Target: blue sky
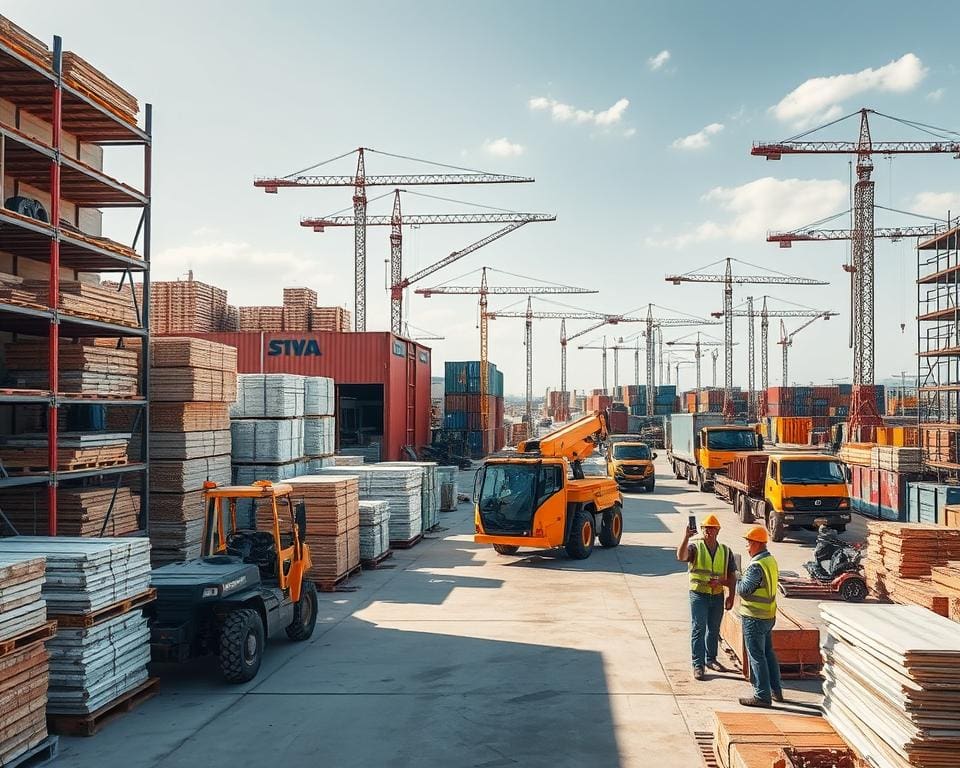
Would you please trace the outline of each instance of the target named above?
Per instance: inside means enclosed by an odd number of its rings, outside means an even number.
[[[514,210],[556,212],[556,223],[529,225],[436,275],[428,284],[476,281],[477,275],[453,279],[486,265],[526,276],[599,289],[596,295],[557,298],[586,308],[619,313],[651,303],[698,315],[721,309],[720,286],[667,285],[664,274],[687,271],[730,256],[771,269],[832,281],[826,288],[755,286],[739,290],[735,302],[754,292],[841,312],[841,317],[804,330],[791,349],[792,379],[804,383],[851,375],[845,332],[849,308],[844,244],[802,244],[784,251],[762,241],[767,228],[791,228],[847,208],[847,158],[797,156],[774,163],[748,156],[752,140],[785,138],[822,118],[868,106],[885,113],[960,130],[955,98],[960,88],[948,30],[960,15],[951,4],[930,4],[931,13],[904,13],[902,3],[629,3],[520,2],[298,3],[208,2],[41,4],[7,0],[3,13],[44,40],[60,33],[65,43],[155,108],[154,279],[170,279],[186,272],[229,289],[232,304],[279,303],[282,286],[307,284],[320,291],[322,303],[352,306],[352,236],[347,229],[315,234],[297,226],[303,214],[325,214],[350,206],[350,190],[296,190],[268,196],[252,188],[253,176],[288,173],[361,145],[442,162],[537,177],[534,185],[436,188],[429,193]],[[915,369],[915,254],[910,243],[877,244],[877,375]],[[874,160],[877,203],[939,216],[960,208],[956,161],[942,156]],[[447,338],[434,344],[436,361],[477,357],[476,304],[470,297],[412,298],[409,321]],[[424,227],[406,233],[404,270],[407,274],[492,231],[491,227]],[[388,327],[383,261],[389,251],[386,228],[368,232],[368,329]],[[522,320],[495,322],[490,357],[505,371],[508,393],[523,390]],[[559,385],[559,323],[543,320],[534,329],[535,389]],[[599,355],[570,350],[570,386],[600,386]],[[446,212],[466,207],[411,197],[408,212]],[[368,173],[421,169],[380,156],[368,160]],[[880,120],[873,127],[877,140],[916,136]],[[735,350],[735,383],[746,383],[746,343]],[[850,121],[823,137],[853,140],[857,125]],[[771,383],[779,384],[780,348],[771,344]],[[633,383],[632,360],[622,359],[620,383]],[[119,175],[130,169],[123,155],[107,165]],[[680,384],[693,386],[693,369],[683,369]],[[370,205],[370,213],[388,213],[387,200]],[[349,161],[330,169],[350,173]]]

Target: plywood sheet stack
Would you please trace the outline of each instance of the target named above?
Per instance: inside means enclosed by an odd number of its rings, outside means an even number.
[[[230,326],[226,290],[192,279],[184,281],[160,281],[151,283],[150,311],[150,328],[152,333],[165,335],[181,333],[205,333],[234,330]],[[139,289],[138,301],[142,301],[142,288],[139,283],[134,285]]]
[[[130,124],[136,124],[139,106],[136,98],[75,53],[68,51],[63,54],[62,61],[63,78],[71,85],[84,93]]]
[[[91,433],[65,432],[58,435],[57,470],[64,471],[119,466],[128,464],[128,443],[131,437],[131,433],[109,433],[103,432]],[[48,436],[44,433],[26,433],[2,438],[0,453],[5,469],[25,473],[40,471],[48,469]]]
[[[931,579],[932,567],[945,566],[951,561],[960,560],[960,530],[924,524],[905,524],[889,522],[871,521],[868,525],[867,556],[864,562],[864,572],[868,587],[873,594],[903,604],[912,604],[922,606],[943,616],[949,616],[951,609],[951,600],[957,597],[953,592],[937,586]]]
[[[390,516],[389,505],[386,501],[367,501],[359,501],[360,541],[360,555],[363,562],[377,562],[389,549],[389,520]]]
[[[59,285],[58,305],[64,314],[81,317],[137,328],[139,324],[132,294],[128,291],[111,290],[92,283],[76,281],[61,281]],[[0,302],[41,306],[49,306],[50,300],[49,284],[47,280],[25,279],[18,284],[0,283]]]
[[[204,481],[230,484],[231,443],[229,408],[236,395],[237,363],[236,350],[232,347],[200,339],[161,337],[153,340],[151,346],[151,478],[149,535],[153,544],[152,558],[155,564],[187,560],[199,555],[203,524],[201,492]]]
[[[52,730],[57,730],[58,716],[87,716],[148,682],[147,665],[150,655],[148,626],[141,605],[150,599],[150,541],[142,538],[115,538],[97,539],[62,537],[15,537],[0,540],[0,557],[13,555],[46,556],[46,578],[42,591],[50,617],[58,621],[57,634],[46,645],[50,655],[50,684],[47,711]]]
[[[267,306],[242,306],[238,307],[239,315],[239,331],[255,331],[278,332],[283,330],[283,318],[284,312],[283,307]]]
[[[49,68],[52,62],[51,54],[47,45],[5,17],[0,16],[0,40],[33,61]]]
[[[931,571],[931,578],[932,586],[941,595],[947,598],[947,606],[945,615],[953,621],[960,622],[960,560],[951,561],[944,565],[932,566]]]
[[[438,476],[438,464],[434,462],[384,462],[379,466],[418,467],[422,470],[421,485],[421,506],[422,530],[426,532],[439,525],[440,501],[440,486]]]
[[[876,768],[943,768],[960,765],[960,626],[919,606],[823,604],[820,611],[828,629],[824,646],[824,711],[827,719],[850,746],[870,765]]]
[[[918,473],[923,471],[923,453],[921,448],[888,446],[877,446],[871,449],[871,463],[874,468],[894,471],[900,473]]]
[[[310,330],[321,332],[350,332],[352,328],[352,319],[351,312],[341,307],[318,307],[311,310],[310,315]]]
[[[786,675],[815,675],[821,667],[822,662],[819,645],[820,635],[816,626],[788,612],[782,605],[778,605],[777,620],[771,636],[782,674]],[[734,652],[740,661],[744,678],[749,679],[750,669],[746,654],[741,618],[738,611],[725,611],[721,624],[721,638]]]
[[[714,712],[714,751],[719,764],[724,768],[771,768],[784,750],[801,750],[813,748],[842,751],[846,749],[846,744],[830,723],[820,717],[803,715],[762,712]]]
[[[63,393],[77,394],[81,393],[115,397],[132,397],[138,395],[138,353],[133,350],[110,348],[91,344],[61,343],[59,349],[58,390]],[[47,390],[49,381],[48,348],[47,342],[29,342],[19,341],[6,344],[4,348],[4,356],[11,386],[18,388]]]
[[[47,623],[46,605],[41,592],[46,562],[42,556],[0,554],[0,766],[15,764],[17,759],[44,741],[47,736],[46,716],[45,711],[49,678],[48,655],[43,643],[49,632],[44,630]]]
[[[416,542],[422,533],[421,492],[422,472],[420,467],[388,466],[372,464],[358,467],[330,467],[323,469],[320,474],[341,475],[357,475],[360,481],[360,500],[381,500],[389,502],[390,520],[389,530],[391,545],[398,546],[409,545]]]
[[[88,537],[111,536],[124,536],[139,530],[140,498],[128,487],[91,487],[75,488],[60,486],[57,496],[57,530],[59,535]],[[46,535],[48,528],[47,489],[13,488],[4,492],[1,510],[20,535]]]
[[[841,446],[837,457],[846,464],[856,465],[870,467],[873,461],[872,452],[875,444],[869,443],[846,443]]]

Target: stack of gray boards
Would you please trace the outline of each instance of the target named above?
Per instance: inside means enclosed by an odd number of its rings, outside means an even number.
[[[384,462],[378,466],[398,466],[417,467],[422,470],[421,501],[422,531],[426,532],[439,525],[440,501],[440,489],[438,477],[438,464],[434,462],[414,462]]]
[[[304,455],[309,464],[310,471],[315,472],[326,466],[333,466],[332,456],[335,450],[336,439],[335,420],[335,387],[332,378],[307,376],[304,379]]]
[[[459,469],[455,466],[440,466],[438,469],[438,480],[440,488],[440,512],[446,512],[456,511],[458,503],[458,481]]]
[[[325,473],[358,476],[360,484],[360,500],[379,500],[388,501],[390,510],[389,535],[391,547],[411,546],[418,541],[422,533],[421,498],[422,468],[415,466],[387,466],[379,464],[373,464],[357,467],[329,467],[321,470],[320,475]]]
[[[50,684],[47,709],[52,729],[56,730],[56,715],[81,716],[93,713],[132,691],[148,684],[147,665],[150,659],[150,636],[142,605],[150,600],[150,541],[142,538],[83,538],[15,537],[0,540],[0,557],[15,555],[45,555],[47,560],[46,577],[42,592],[50,617],[58,622],[57,635],[46,644],[50,659]]]
[[[960,625],[921,607],[910,605],[852,605],[821,603],[820,610],[828,630],[823,644],[824,714],[840,736],[864,758],[864,762],[876,768],[952,768],[960,765]]]
[[[390,550],[389,531],[390,512],[389,505],[386,501],[380,501],[360,500],[359,505],[360,533],[360,555],[362,563],[375,563],[379,560]]]

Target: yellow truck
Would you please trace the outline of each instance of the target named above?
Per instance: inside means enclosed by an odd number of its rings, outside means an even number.
[[[763,450],[763,441],[754,425],[725,424],[721,414],[703,413],[670,415],[667,456],[677,479],[685,479],[692,484],[696,484],[701,491],[708,491],[712,489],[715,476],[726,472],[733,460],[742,453]]]
[[[607,442],[606,456],[607,474],[616,481],[621,489],[640,487],[649,492],[655,491],[655,471],[653,462],[657,457],[648,444],[633,435],[612,435]]]
[[[763,522],[773,541],[782,541],[787,529],[805,528],[812,530],[822,521],[839,532],[844,532],[851,519],[851,505],[848,491],[846,470],[835,457],[824,454],[790,453],[777,454],[751,453],[739,456],[732,462],[726,474],[714,476],[714,492],[734,507],[741,521],[745,523]]]

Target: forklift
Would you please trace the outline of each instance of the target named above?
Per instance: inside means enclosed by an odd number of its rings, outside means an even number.
[[[153,662],[181,663],[198,656],[217,655],[222,676],[231,683],[244,683],[257,676],[266,640],[284,630],[289,639],[303,642],[312,636],[317,619],[318,601],[316,586],[304,576],[312,565],[309,548],[305,542],[306,514],[303,502],[294,503],[292,486],[259,480],[249,486],[219,486],[211,481],[204,484],[204,531],[200,558],[153,569],[150,583],[157,591],[157,599],[150,607],[151,650]],[[247,499],[256,507],[272,510],[272,529],[266,532],[237,526],[237,504]],[[281,532],[281,513],[290,521],[290,530]]]

